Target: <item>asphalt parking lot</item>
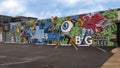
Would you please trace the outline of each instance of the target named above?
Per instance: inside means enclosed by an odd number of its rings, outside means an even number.
[[[32,45],[26,45],[10,44],[6,44],[0,43],[0,68],[99,68],[104,64],[106,60],[110,58],[113,54],[109,51],[113,48],[111,47],[101,47],[106,50],[107,50],[107,52],[103,52],[100,50],[96,48],[92,47],[78,47],[79,50],[74,50],[76,49],[72,46],[69,47],[61,46],[57,48],[54,47],[56,46],[48,46]]]

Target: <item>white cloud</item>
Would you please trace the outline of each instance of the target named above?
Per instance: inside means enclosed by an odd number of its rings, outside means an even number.
[[[47,18],[51,18],[53,16],[58,16],[58,17],[62,16],[62,13],[60,11],[56,10],[54,11],[46,11],[40,12],[39,17],[39,19]]]
[[[71,5],[73,5],[77,3],[78,2],[80,1],[78,0],[58,0],[58,2],[60,2],[66,5],[66,4]]]
[[[88,0],[56,0],[59,2],[57,3],[62,3],[62,7],[63,6],[71,7],[76,5],[80,3],[84,3],[82,4],[87,3],[89,3],[92,1]],[[90,2],[89,2],[89,1],[90,1]]]
[[[111,1],[115,1],[113,0],[94,0],[95,3],[105,3]]]
[[[32,12],[28,12],[28,11],[23,14],[24,16],[33,17],[37,17],[39,19],[51,18],[53,16],[58,16],[58,17],[62,16],[62,15],[61,11],[60,13],[57,9],[53,11],[43,11],[37,14],[36,14]]]
[[[45,4],[49,2],[46,0],[42,1],[42,0],[41,1],[37,0],[1,0],[0,3],[0,15],[5,15],[16,16],[20,15],[18,16],[23,16],[38,17],[39,19],[50,18],[52,16],[57,16],[59,17],[63,16],[67,16],[71,15],[80,14],[94,12],[104,10],[106,9],[104,5],[102,4],[105,3],[113,1],[119,1],[117,0],[52,0],[50,4],[47,5]],[[39,5],[40,1],[42,4]],[[31,9],[33,8],[37,10],[35,10]],[[40,8],[40,7],[44,7],[45,8]],[[31,4],[32,2],[32,6]]]
[[[84,8],[80,9],[82,8],[76,9],[76,8],[72,10],[68,11],[64,13],[62,13],[63,16],[67,16],[80,14],[90,13],[102,11],[106,10],[106,9],[103,5],[99,4],[92,4],[94,5],[90,5],[92,6],[88,8]]]
[[[0,5],[0,14],[3,15],[16,16],[26,16],[30,17],[28,16],[33,17],[40,17],[38,15],[31,12],[30,13],[28,9],[27,11],[27,5],[26,7],[27,2],[22,0],[21,1],[19,0],[5,0],[1,2]]]
[[[90,13],[95,12],[104,11],[105,9],[105,7],[101,5],[93,5],[95,6],[88,9],[82,9],[77,12],[77,14]]]
[[[71,6],[79,5],[83,6],[84,5],[94,4],[98,3],[96,4],[109,2],[109,0],[57,0],[59,2],[57,3],[62,3],[62,6],[73,7]],[[111,1],[113,0],[110,0]]]
[[[84,14],[84,13],[90,13],[90,12],[98,12],[98,11],[103,11],[106,10],[106,7],[103,5],[103,3],[106,3],[110,1],[106,1],[106,0],[57,0],[60,1],[62,3],[63,3],[62,6],[66,6],[67,5],[67,7],[69,8],[69,7],[73,7],[73,8],[70,9],[67,12],[63,12],[62,15],[64,15],[64,16],[69,16],[69,15]],[[74,6],[74,7],[73,6]]]
[[[22,15],[29,17],[34,17],[38,18],[39,16],[38,15],[31,12],[26,12]]]
[[[9,15],[13,15],[12,16],[16,15],[20,15],[19,14],[24,12],[26,10],[24,6],[25,6],[23,2],[22,4],[22,1],[16,0],[5,0],[1,2],[0,5],[0,14],[4,14],[7,15],[5,14]]]

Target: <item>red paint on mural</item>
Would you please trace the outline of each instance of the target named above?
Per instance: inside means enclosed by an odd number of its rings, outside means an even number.
[[[94,33],[97,33],[99,31],[103,31],[103,29],[104,29],[102,25],[98,26],[95,24],[101,24],[104,19],[104,18],[101,14],[97,13],[91,16],[85,15],[83,18],[84,24],[83,22],[82,28],[88,29],[92,29]]]

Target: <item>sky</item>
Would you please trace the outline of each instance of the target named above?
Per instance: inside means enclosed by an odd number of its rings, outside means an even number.
[[[43,19],[52,17],[53,16],[61,17],[63,16],[67,16],[79,14],[94,12],[107,10],[109,9],[113,9],[120,8],[120,0],[0,0],[0,15],[15,16],[21,16],[36,17],[39,19]]]

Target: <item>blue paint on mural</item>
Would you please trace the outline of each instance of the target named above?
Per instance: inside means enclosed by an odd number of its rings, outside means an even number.
[[[5,29],[3,33],[4,33],[4,41],[6,41],[8,39],[9,42],[26,43],[29,44],[35,43],[34,44],[38,43],[41,44],[56,44],[60,43],[61,44],[65,44],[78,45],[77,43],[78,41],[79,45],[98,45],[112,46],[116,46],[115,42],[111,42],[114,41],[110,39],[113,37],[113,38],[115,37],[116,39],[116,36],[111,33],[116,31],[116,26],[113,22],[112,19],[110,19],[104,16],[104,13],[89,13],[87,14],[75,15],[71,16],[56,18],[58,17],[53,17],[48,19],[38,20],[36,23],[34,20],[26,21],[16,22],[10,23],[10,28],[8,25],[8,28],[5,26],[9,24],[4,24],[4,29]],[[77,35],[78,39],[76,37]]]

